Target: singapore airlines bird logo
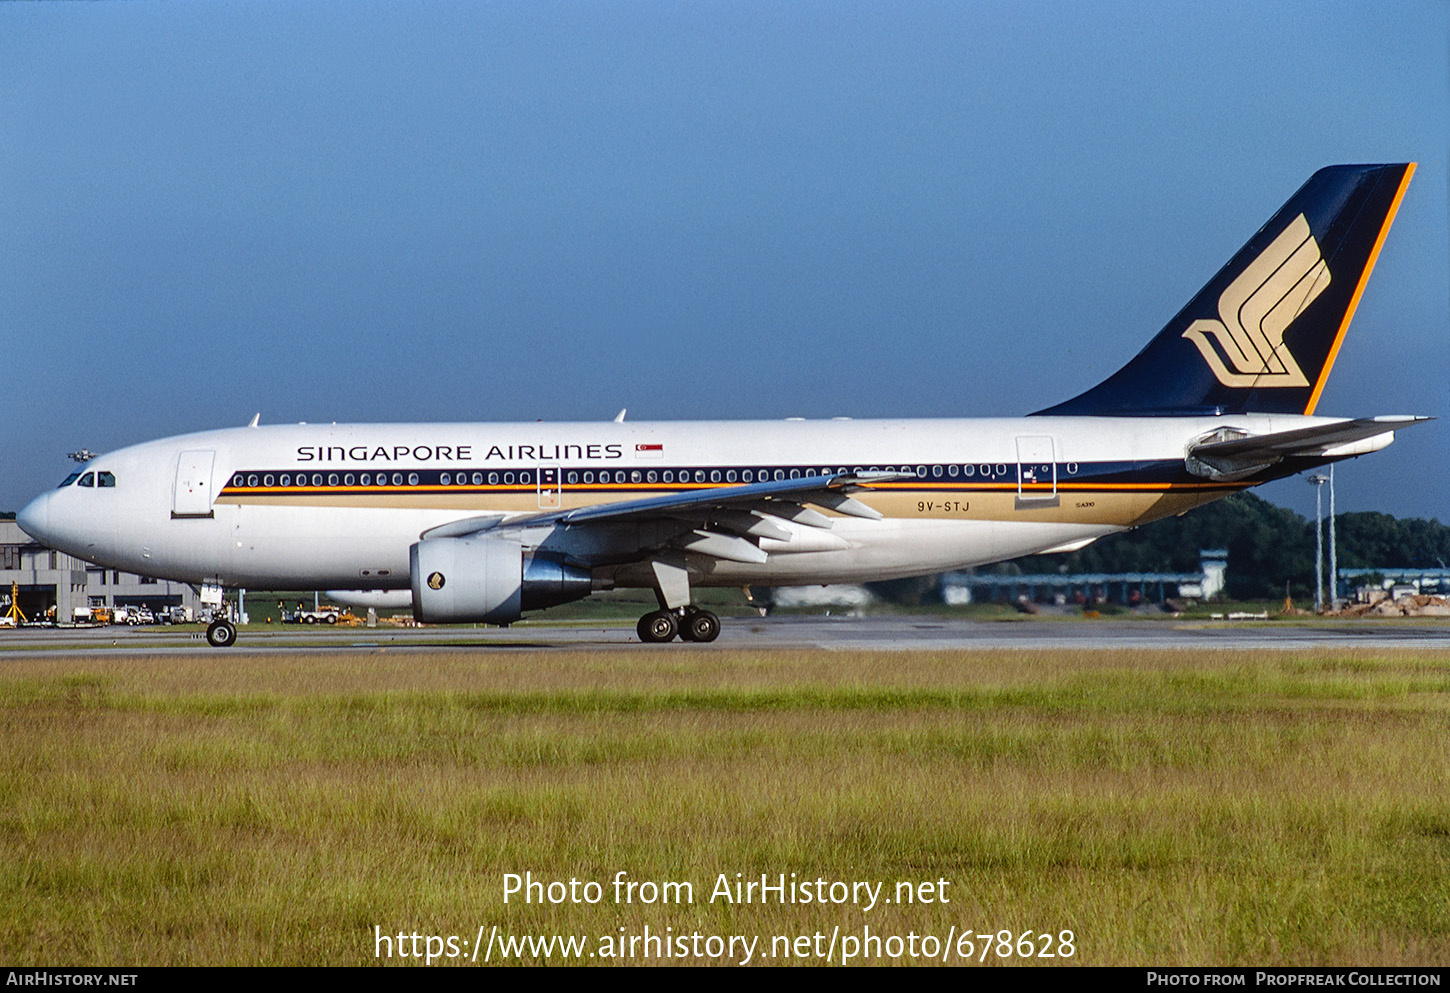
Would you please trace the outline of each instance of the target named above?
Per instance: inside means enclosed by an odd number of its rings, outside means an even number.
[[[1302,213],[1242,272],[1224,290],[1219,299],[1219,321],[1198,319],[1182,334],[1194,343],[1219,381],[1227,387],[1304,387],[1310,385],[1283,340],[1289,325],[1330,285],[1330,271]]]

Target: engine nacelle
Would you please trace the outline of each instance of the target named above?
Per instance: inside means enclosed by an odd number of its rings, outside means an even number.
[[[519,540],[502,537],[434,538],[415,543],[409,551],[414,618],[423,623],[488,622],[502,625],[518,620],[523,611],[538,609],[583,598],[593,590],[589,570],[570,564],[560,557],[539,553],[526,556]]]

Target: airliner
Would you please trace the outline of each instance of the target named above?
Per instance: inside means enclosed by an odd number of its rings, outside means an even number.
[[[1415,168],[1406,164],[1338,165],[1317,171],[1135,358],[1087,392],[1022,418],[655,422],[260,425],[196,433],[128,447],[96,458],[23,508],[18,524],[38,542],[99,565],[197,585],[205,603],[220,605],[228,588],[349,590],[410,606],[418,622],[510,624],[525,614],[615,588],[652,589],[659,603],[636,626],[641,641],[710,642],[721,632],[719,617],[691,602],[697,588],[859,582],[931,574],[1037,553],[1062,552],[1280,477],[1385,448],[1398,430],[1428,417],[1322,417],[1314,413],[1346,331]],[[206,631],[212,646],[232,646],[238,634],[231,620],[219,616]]]

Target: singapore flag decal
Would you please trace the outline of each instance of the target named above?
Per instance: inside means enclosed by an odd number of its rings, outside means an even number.
[[[635,445],[635,454],[637,459],[662,459],[664,447],[662,443],[640,443]]]

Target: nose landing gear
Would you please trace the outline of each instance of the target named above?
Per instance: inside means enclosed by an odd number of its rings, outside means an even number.
[[[212,622],[207,629],[206,636],[208,643],[214,647],[229,647],[234,644],[237,636],[236,628],[231,622],[224,619],[219,619]]]

